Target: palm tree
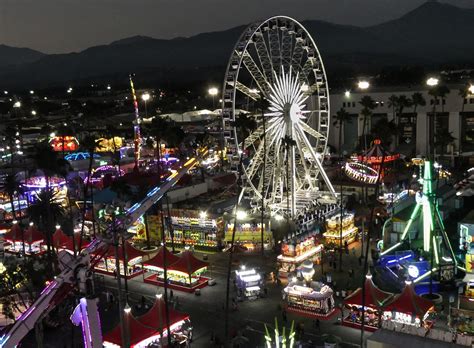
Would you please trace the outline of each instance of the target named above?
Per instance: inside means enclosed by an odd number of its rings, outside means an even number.
[[[227,270],[226,296],[225,303],[225,336],[226,342],[228,342],[229,336],[228,324],[229,316],[229,304],[230,286],[231,270],[233,257],[235,237],[237,225],[237,215],[239,204],[239,199],[242,188],[243,166],[243,161],[245,149],[245,140],[256,127],[256,120],[242,113],[237,116],[233,126],[237,129],[239,139],[243,139],[241,143],[242,148],[240,152],[237,185],[237,191],[238,197],[234,212],[234,222],[229,252],[229,256]]]
[[[363,106],[361,113],[363,117],[363,123],[362,136],[364,140],[364,148],[366,152],[367,150],[367,136],[366,138],[367,133],[366,131],[368,118],[369,119],[372,115],[372,111],[377,107],[377,105],[373,99],[369,96],[363,96],[360,101],[359,104]]]
[[[14,197],[16,194],[18,198],[23,192],[23,187],[21,183],[17,178],[16,174],[11,173],[6,176],[3,181],[0,185],[0,189],[8,195],[10,202],[11,206],[12,218],[13,220],[17,220],[15,209],[14,202],[15,202]],[[23,229],[21,229],[22,233],[23,251],[23,255],[25,255],[25,245],[24,234]],[[19,205],[20,213],[18,214],[19,220],[21,220],[21,208]]]
[[[388,99],[388,107],[392,109],[392,118],[395,119],[396,117],[396,110],[398,106],[398,96],[394,95],[391,95]]]
[[[423,96],[422,93],[416,92],[411,96],[412,104],[413,108],[414,106],[413,113],[416,113],[417,107],[420,106],[424,106],[426,105],[426,101]]]
[[[446,129],[444,128],[440,130],[440,131],[437,135],[436,141],[434,145],[440,148],[440,158],[442,159],[443,156],[448,145],[452,144],[456,138],[451,134],[453,133]]]
[[[445,85],[441,85],[437,87],[438,91],[438,95],[441,99],[441,106],[442,112],[444,112],[444,108],[446,96],[450,93],[450,89]]]
[[[343,108],[342,108],[336,113],[335,117],[335,121],[334,119],[333,125],[338,127],[338,131],[339,133],[338,137],[339,155],[342,159],[342,135],[343,127],[345,123],[350,123],[352,122],[352,118],[350,114]]]
[[[459,95],[462,99],[462,103],[461,112],[464,112],[465,104],[466,99],[469,94],[469,89],[468,91],[469,86],[467,85],[462,88],[459,89]]]

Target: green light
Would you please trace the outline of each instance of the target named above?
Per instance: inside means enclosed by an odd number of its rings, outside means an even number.
[[[406,227],[405,228],[403,233],[401,237],[402,241],[406,236],[406,235],[414,220],[416,218],[421,206],[421,204],[417,203],[414,210],[411,215]]]
[[[434,235],[433,238],[433,247],[435,258],[436,264],[439,265],[439,259],[438,250],[438,246],[436,241],[436,237]]]

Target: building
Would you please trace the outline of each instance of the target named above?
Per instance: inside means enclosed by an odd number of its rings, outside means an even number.
[[[354,151],[359,137],[363,134],[363,118],[361,114],[362,108],[360,101],[362,97],[368,95],[374,100],[377,106],[373,111],[372,118],[367,120],[367,132],[381,119],[394,120],[394,109],[388,100],[393,95],[404,95],[411,99],[414,93],[421,93],[427,105],[415,105],[403,108],[402,113],[398,118],[398,122],[404,128],[392,146],[398,143],[397,150],[406,155],[423,156],[432,151],[434,141],[433,137],[435,122],[437,133],[442,129],[448,129],[455,139],[453,145],[449,145],[443,150],[445,155],[445,163],[457,156],[470,157],[474,156],[474,94],[470,94],[466,98],[460,97],[459,90],[466,87],[465,85],[448,85],[449,91],[444,98],[438,98],[436,104],[434,98],[429,95],[429,86],[397,87],[385,87],[381,88],[371,87],[367,90],[341,91],[331,94],[330,100],[333,117],[341,109],[345,109],[353,118],[352,122],[343,125],[342,140],[342,150],[348,154]],[[329,137],[329,143],[339,150],[338,137],[338,125],[332,128]]]

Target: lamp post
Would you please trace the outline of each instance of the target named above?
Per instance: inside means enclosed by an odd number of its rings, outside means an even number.
[[[214,87],[210,87],[212,88],[209,88],[208,93],[212,98],[213,104],[213,110],[215,107],[215,96],[219,93],[218,88]]]
[[[150,98],[150,94],[147,92],[145,92],[141,97],[144,102],[145,106],[145,116],[147,119],[147,102]]]
[[[437,93],[432,92],[434,96],[433,105],[433,160],[435,160],[436,156],[436,144],[435,146],[436,140],[436,106],[438,99]],[[426,83],[429,87],[431,91],[434,91],[440,81],[437,78],[431,77],[427,79]],[[428,159],[430,156],[431,148],[430,144],[431,142],[431,138],[432,137],[428,136],[427,143],[427,155]],[[428,125],[427,126],[429,136],[430,134],[430,129],[429,124],[430,126],[429,118],[427,118],[427,121]]]
[[[160,341],[160,346],[163,347],[163,334],[162,321],[161,304],[162,294],[160,293],[158,293],[155,295],[158,301],[158,313],[159,325]]]

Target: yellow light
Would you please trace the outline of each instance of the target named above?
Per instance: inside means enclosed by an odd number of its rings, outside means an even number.
[[[437,78],[431,77],[427,79],[426,84],[431,87],[438,85],[439,81]]]
[[[214,96],[216,96],[218,93],[218,89],[215,87],[210,87],[208,91],[209,95]]]
[[[470,94],[474,94],[474,85],[470,85],[468,89],[468,90]]]
[[[362,90],[365,90],[369,88],[370,87],[370,83],[367,81],[363,80],[358,82],[358,88]]]

